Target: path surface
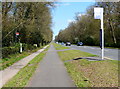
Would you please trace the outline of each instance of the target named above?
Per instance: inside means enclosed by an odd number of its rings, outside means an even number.
[[[25,67],[31,60],[45,49],[47,49],[45,48],[49,45],[46,46],[42,49],[41,49],[34,53],[26,57],[15,63],[11,66],[1,71],[0,72],[0,88],[8,81],[19,72],[21,68]]]
[[[101,56],[101,49],[98,47],[85,46],[81,46],[71,45],[73,46],[69,46],[73,49],[79,50],[90,53],[100,56]],[[120,50],[119,49],[115,49],[105,48],[105,52],[104,50],[105,54],[104,52],[105,57],[109,59],[109,58],[113,60],[120,60],[118,56],[119,55],[120,56],[119,54]]]
[[[54,47],[55,46],[51,45],[46,55],[40,63],[34,75],[31,79],[31,80],[27,86],[28,87],[75,87],[72,80],[71,79],[68,74],[65,67],[64,66],[63,62],[59,59],[57,52]]]

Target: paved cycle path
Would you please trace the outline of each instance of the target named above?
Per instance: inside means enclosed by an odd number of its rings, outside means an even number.
[[[34,75],[31,79],[27,86],[28,87],[75,87],[73,83],[73,82],[69,76],[63,63],[59,58],[57,52],[54,47],[55,46],[51,45],[46,55],[41,62],[40,62],[38,67]]]

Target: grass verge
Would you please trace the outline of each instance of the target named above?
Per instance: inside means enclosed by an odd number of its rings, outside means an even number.
[[[70,47],[66,47],[55,43],[52,43],[56,49],[57,50],[59,50],[70,49]]]
[[[34,52],[38,51],[39,49],[45,47],[43,46],[42,46],[38,48],[30,51],[24,51],[22,54],[18,53],[14,54],[9,56],[9,58],[0,59],[0,70],[2,70],[10,66],[14,63],[20,60]]]
[[[89,61],[85,59],[80,59],[82,60],[75,60],[67,62],[65,62],[65,67],[66,65],[67,70],[77,87],[118,87],[118,61],[114,60],[110,60],[96,61]],[[95,56],[95,55],[77,50],[68,50],[66,51],[59,51],[58,53],[62,61],[70,60],[75,58],[84,57],[88,57]]]
[[[23,87],[25,87],[29,80],[31,76],[32,76],[36,69],[40,61],[42,60],[46,53],[48,49],[48,46],[47,48],[33,59],[23,68],[10,80],[3,86],[3,89],[6,87],[22,87],[19,89],[23,89]]]

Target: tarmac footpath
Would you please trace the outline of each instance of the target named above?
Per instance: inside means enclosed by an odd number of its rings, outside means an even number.
[[[26,87],[75,87],[75,85],[74,85],[72,80],[68,74],[65,67],[63,63],[60,59],[58,55],[56,50],[55,49],[53,45],[51,45],[47,53],[46,52],[46,56],[43,59],[39,64],[38,68],[37,68],[35,73]]]
[[[48,46],[49,45],[46,46],[43,48],[34,53],[33,53],[30,55],[20,60],[9,67],[5,69],[0,71],[0,87],[1,89],[3,85],[8,82],[11,78],[17,74],[20,70],[21,69],[27,65],[30,61],[40,53],[43,51],[44,51],[44,48],[45,50]]]

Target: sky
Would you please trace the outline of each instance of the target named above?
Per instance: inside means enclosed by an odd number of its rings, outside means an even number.
[[[61,2],[54,4],[57,6],[52,10],[52,14],[53,22],[52,29],[54,34],[53,35],[53,40],[57,34],[58,36],[58,34],[61,29],[65,29],[68,25],[69,23],[75,19],[75,13],[80,12],[80,14],[85,14],[87,8],[95,3],[93,2]]]

